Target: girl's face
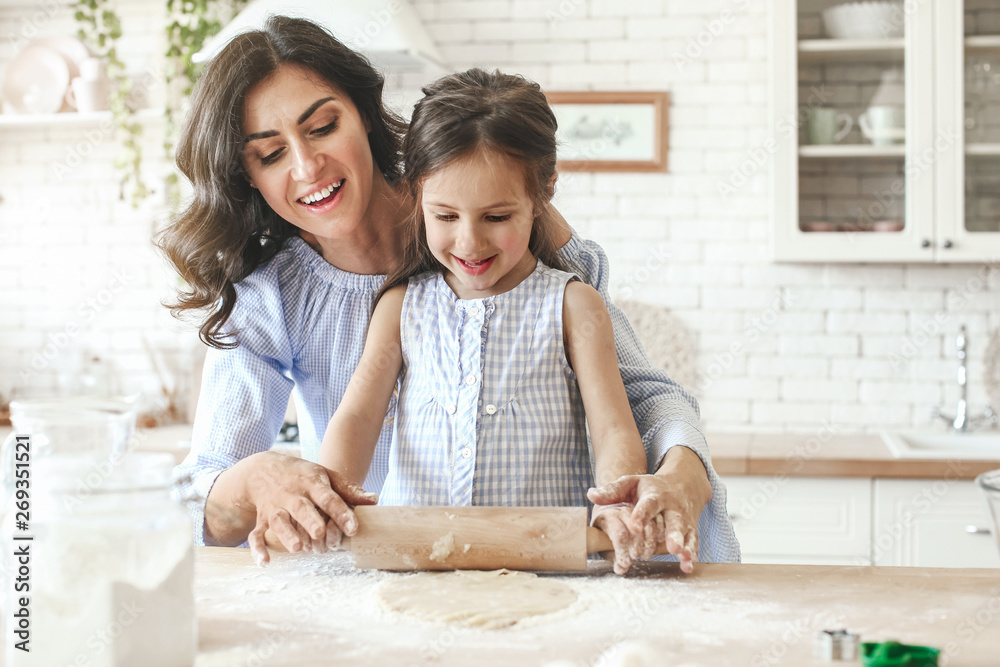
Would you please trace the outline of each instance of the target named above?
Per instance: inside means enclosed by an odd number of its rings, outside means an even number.
[[[421,203],[429,249],[445,269],[445,280],[459,298],[472,299],[500,294],[514,288],[535,269],[535,259],[528,248],[534,217],[534,207],[525,187],[523,171],[510,158],[492,151],[477,150],[440,168],[424,180],[421,189]]]
[[[368,141],[368,128],[349,96],[306,68],[285,64],[250,90],[245,101],[244,128],[244,162],[251,185],[259,190],[269,206],[281,217],[302,230],[313,233],[319,240],[348,238],[368,216],[374,180],[382,178],[375,166]]]

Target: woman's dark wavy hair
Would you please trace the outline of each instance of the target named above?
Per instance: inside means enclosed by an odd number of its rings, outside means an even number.
[[[288,238],[297,235],[298,229],[278,216],[248,183],[243,166],[243,136],[245,99],[249,91],[284,64],[301,65],[347,94],[372,129],[368,136],[373,160],[387,181],[395,184],[401,176],[400,153],[406,123],[384,107],[382,99],[384,78],[365,58],[346,46],[321,27],[308,20],[270,16],[263,29],[238,35],[208,64],[194,89],[191,108],[177,148],[177,165],[193,186],[193,198],[185,210],[158,236],[156,243],[187,283],[187,289],[178,293],[176,302],[168,305],[177,318],[192,309],[209,311],[198,332],[205,343],[218,348],[235,347],[237,343],[223,330],[236,302],[235,285],[278,252]]]
[[[490,150],[507,157],[523,171],[526,190],[535,205],[536,214],[528,247],[537,259],[554,268],[564,269],[548,204],[553,194],[552,179],[556,172],[556,119],[539,85],[520,76],[474,69],[446,76],[423,89],[424,96],[415,106],[403,147],[404,172],[403,181],[410,191],[414,204],[405,231],[404,257],[400,265],[387,279],[378,297],[392,287],[406,283],[410,277],[427,271],[443,269],[428,248],[420,195],[421,186],[425,179],[441,168],[477,150]]]

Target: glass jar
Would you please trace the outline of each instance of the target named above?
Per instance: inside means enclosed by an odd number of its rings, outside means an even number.
[[[194,661],[197,634],[193,589],[193,541],[189,513],[171,496],[173,459],[169,454],[125,453],[117,456],[59,455],[46,457],[30,465],[30,510],[23,514],[24,493],[12,495],[3,525],[6,547],[5,623],[15,625],[4,632],[7,666],[11,666],[170,667],[190,666]],[[27,638],[30,653],[17,648]]]

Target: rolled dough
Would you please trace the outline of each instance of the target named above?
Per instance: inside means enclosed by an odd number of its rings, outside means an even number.
[[[496,629],[513,625],[523,618],[550,613],[565,608],[576,600],[577,593],[563,582],[542,578],[530,573],[503,569],[491,571],[473,571],[469,570],[440,573],[425,572],[383,582],[376,593],[383,608],[427,620],[449,622],[489,629]]]

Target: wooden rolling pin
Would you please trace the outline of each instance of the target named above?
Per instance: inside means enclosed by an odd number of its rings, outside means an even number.
[[[341,547],[351,550],[355,567],[371,569],[402,570],[508,569],[550,571],[586,571],[588,554],[613,550],[610,538],[601,530],[587,525],[587,509],[583,507],[359,506],[354,508],[360,527],[353,537],[343,539]],[[656,554],[667,554],[665,544],[660,543]],[[267,537],[268,547],[275,544],[270,532]]]

